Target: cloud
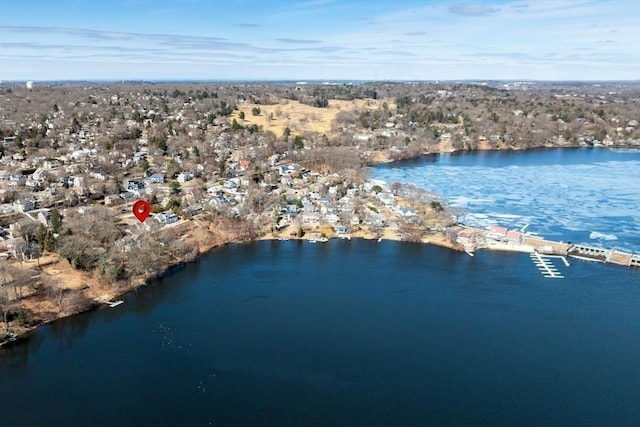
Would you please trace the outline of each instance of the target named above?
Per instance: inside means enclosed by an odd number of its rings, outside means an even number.
[[[146,33],[120,32],[102,31],[80,28],[56,27],[8,26],[0,26],[0,32],[31,34],[37,33],[46,34],[62,34],[94,39],[107,40],[133,40],[137,39],[150,40],[164,42],[168,41],[172,42],[176,41],[223,42],[228,39],[217,37],[203,37],[156,33],[144,34]]]
[[[392,57],[417,57],[417,55],[413,53],[404,51],[394,50],[382,50],[373,53],[374,55],[378,55]]]
[[[459,5],[451,6],[449,9],[450,13],[458,15],[467,16],[481,16],[488,15],[494,13],[498,11],[498,9],[492,8],[477,4],[461,4]]]
[[[250,28],[258,28],[262,26],[260,24],[250,23],[238,23],[233,25],[237,27]]]
[[[405,33],[405,35],[410,36],[420,36],[427,35],[427,32],[423,31],[412,31],[414,32],[409,32]]]
[[[311,44],[320,43],[320,41],[318,40],[301,39],[283,38],[278,38],[275,40],[283,43],[296,44]]]

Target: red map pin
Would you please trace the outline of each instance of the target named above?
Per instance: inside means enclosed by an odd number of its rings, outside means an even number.
[[[151,212],[151,207],[150,203],[144,200],[139,200],[134,203],[133,208],[133,213],[140,222],[144,222],[147,218]]]

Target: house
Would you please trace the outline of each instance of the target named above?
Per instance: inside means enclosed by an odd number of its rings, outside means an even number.
[[[137,195],[130,191],[123,191],[125,192],[121,192],[119,196],[124,200],[126,201],[130,201],[134,199],[136,196]]]
[[[80,188],[84,186],[84,177],[80,176],[73,176],[75,177],[70,177],[69,182],[70,180],[69,185],[74,186],[72,187]]]
[[[22,212],[22,213],[35,209],[35,204],[36,206],[35,200],[31,199],[24,199],[22,200],[14,201],[13,206],[18,212]]]
[[[340,218],[338,214],[334,213],[329,213],[324,216],[324,220],[328,223],[332,224],[336,224],[339,222]]]
[[[48,173],[45,169],[41,168],[37,168],[31,176],[33,180],[38,181],[44,181],[47,177]]]
[[[37,220],[41,223],[46,226],[50,225],[51,214],[51,210],[49,209],[42,209],[37,215]]]
[[[112,206],[121,203],[121,200],[119,196],[115,195],[106,195],[104,199],[105,206]]]
[[[43,188],[43,184],[42,181],[33,179],[34,178],[27,178],[27,180],[25,185],[30,188],[34,190],[39,190]]]
[[[123,252],[129,252],[135,249],[140,246],[141,242],[141,237],[138,235],[129,235],[115,241],[115,246]]]
[[[195,204],[187,207],[183,209],[183,211],[186,216],[192,217],[197,215],[203,212],[203,206],[200,204]]]
[[[416,211],[413,209],[408,207],[404,207],[397,205],[395,211],[399,217],[407,218],[412,217],[416,215]]]
[[[57,168],[61,165],[58,159],[48,159],[44,161],[43,166],[48,169],[53,169]]]
[[[106,181],[108,179],[108,175],[105,172],[101,171],[95,171],[90,173],[91,177],[102,181]]]
[[[144,183],[147,184],[160,184],[165,183],[165,178],[164,174],[156,173],[144,179]]]
[[[456,241],[461,244],[466,245],[475,242],[475,234],[473,230],[468,229],[464,229],[460,231],[459,231],[457,235]]]
[[[177,181],[181,183],[183,183],[191,180],[192,178],[193,180],[194,174],[191,172],[180,172],[177,177]]]
[[[508,229],[504,227],[496,226],[491,226],[488,231],[486,235],[487,238],[499,241],[506,241],[507,239],[507,235]]]
[[[516,231],[509,230],[506,234],[506,238],[509,242],[518,243],[522,243],[523,237],[522,233]]]
[[[302,217],[302,219],[303,223],[308,224],[319,224],[320,222],[320,218],[318,214],[316,213],[304,213]]]
[[[143,183],[139,181],[132,180],[127,183],[127,190],[131,191],[135,191],[139,190],[144,189],[144,183]]]
[[[361,141],[365,142],[370,140],[372,137],[372,135],[370,134],[355,134],[354,133],[353,138],[355,141]]]
[[[335,227],[334,225],[334,230],[337,235],[343,235],[347,234],[347,229],[345,226],[341,225],[336,225]]]
[[[154,218],[161,224],[169,224],[177,222],[180,218],[172,211],[164,211],[154,215]]]
[[[351,188],[346,190],[346,196],[350,198],[356,198],[359,192],[357,188]]]
[[[13,237],[10,230],[0,227],[0,241],[9,240],[7,239],[12,239]]]
[[[377,198],[383,203],[387,206],[389,206],[393,205],[394,201],[394,197],[392,194],[388,193],[381,192],[376,195]]]
[[[26,176],[21,174],[16,174],[18,175],[12,175],[9,180],[9,186],[21,186],[19,187],[25,186],[27,181],[27,177]]]

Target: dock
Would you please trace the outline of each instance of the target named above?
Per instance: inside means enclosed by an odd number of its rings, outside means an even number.
[[[561,279],[565,277],[560,273],[551,260],[554,256],[544,255],[538,252],[534,252],[529,255],[535,265],[544,277],[548,278],[557,279]],[[556,258],[563,258],[565,265],[569,266],[569,264],[564,257],[555,257]]]
[[[97,303],[104,304],[112,308],[116,307],[124,303],[124,301],[122,300],[112,301],[110,296],[104,295],[105,296],[98,297],[94,299]]]

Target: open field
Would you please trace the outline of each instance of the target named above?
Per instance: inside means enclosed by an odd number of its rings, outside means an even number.
[[[264,105],[249,103],[238,104],[239,111],[234,112],[229,119],[235,119],[243,126],[254,124],[262,126],[265,131],[270,131],[280,137],[288,126],[292,133],[315,132],[328,135],[332,134],[332,126],[337,114],[341,111],[373,109],[381,109],[385,100],[359,99],[351,101],[335,100],[329,100],[328,108],[319,108],[303,104],[297,101],[282,99],[278,104]],[[254,116],[251,110],[256,107],[261,109],[260,116]],[[387,101],[389,109],[396,109],[395,104]],[[245,116],[244,121],[239,118],[239,112],[244,112]]]

